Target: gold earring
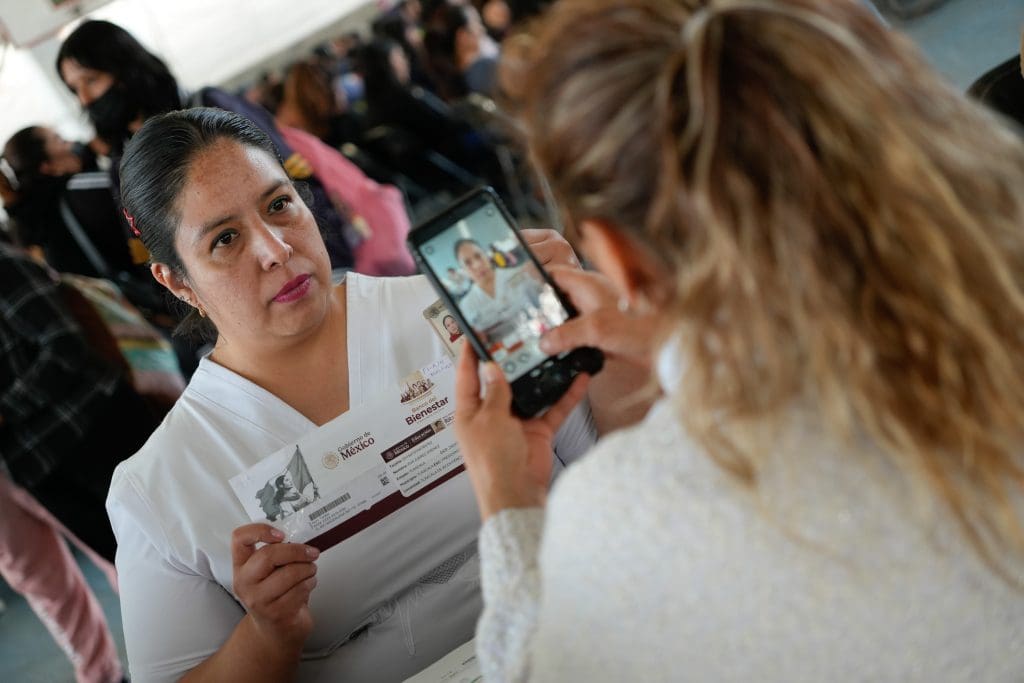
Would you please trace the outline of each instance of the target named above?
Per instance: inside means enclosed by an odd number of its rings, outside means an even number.
[[[206,318],[206,313],[202,306],[202,305],[197,303],[196,305],[196,309],[199,314],[201,318]]]

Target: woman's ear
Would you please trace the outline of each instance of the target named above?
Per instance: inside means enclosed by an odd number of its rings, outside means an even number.
[[[154,279],[168,290],[177,298],[194,305],[197,300],[194,291],[189,287],[184,279],[180,276],[170,267],[165,264],[159,263],[153,263],[150,267]]]
[[[606,221],[595,219],[587,219],[580,222],[579,229],[581,240],[580,247],[587,259],[601,272],[608,277],[627,301],[632,302],[639,298],[650,298],[658,294],[661,283],[665,282],[665,271],[657,259],[644,247]]]

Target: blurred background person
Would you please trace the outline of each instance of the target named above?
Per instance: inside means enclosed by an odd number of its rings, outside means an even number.
[[[448,292],[457,300],[463,297],[469,290],[473,286],[473,282],[464,274],[453,266],[449,266],[446,270],[443,282]]]
[[[72,272],[97,277],[103,276],[89,260],[66,229],[62,203],[67,203],[66,188],[71,177],[82,172],[97,171],[96,156],[86,145],[65,140],[52,129],[42,126],[30,126],[16,133],[3,146],[3,157],[13,171],[16,189],[3,205],[14,222],[21,244],[41,249],[48,263],[61,272]],[[119,271],[130,271],[135,269],[126,231],[114,211],[110,209],[104,230],[89,235],[94,245],[110,268]]]
[[[113,566],[75,538],[26,491],[11,482],[5,474],[0,473],[0,575],[14,591],[23,596],[71,663],[77,683],[114,683],[124,680],[116,646],[101,607],[66,543],[71,541],[105,572],[116,590],[116,582]]]
[[[421,88],[411,85],[408,61],[403,50],[389,40],[377,38],[363,48],[360,61],[366,90],[367,120],[369,126],[388,126],[411,152],[409,158],[422,158],[422,150],[434,150],[467,172],[502,191],[506,183],[493,145],[486,132],[474,127],[437,96]]]
[[[478,11],[472,5],[451,3],[438,11],[434,24],[428,28],[425,40],[433,71],[441,77],[442,95],[447,99],[455,99],[471,92],[479,93],[489,97],[494,95],[496,86],[495,74],[500,52],[498,45],[487,33]]]
[[[133,386],[124,369],[104,360],[89,344],[64,299],[57,276],[11,245],[0,244],[0,407],[0,454],[13,480],[26,489],[68,529],[103,558],[113,562],[116,543],[103,507],[113,468],[143,444],[159,420]]]
[[[112,154],[119,157],[125,140],[138,129],[147,117],[181,107],[181,95],[176,81],[163,61],[145,49],[127,32],[105,21],[88,21],[75,30],[61,45],[56,64],[59,76],[76,97],[100,138],[107,144]]]
[[[504,39],[511,27],[513,18],[511,9],[505,0],[486,0],[474,3],[480,14],[483,23],[490,37],[499,43]]]
[[[428,70],[424,51],[422,30],[418,24],[412,23],[404,14],[395,12],[382,15],[373,21],[371,25],[371,32],[373,36],[390,40],[402,48],[409,65],[409,82],[432,92],[436,92],[437,87]]]
[[[268,112],[260,117],[246,101],[213,88],[200,91],[192,100],[181,91],[163,61],[151,53],[124,29],[107,21],[91,20],[80,24],[62,43],[56,59],[56,69],[62,80],[77,97],[100,136],[112,149],[114,179],[113,188],[117,192],[116,170],[123,145],[148,117],[194,104],[240,109],[254,116],[270,129],[282,148],[286,147]],[[329,246],[335,267],[348,267],[354,263],[349,242],[359,238],[346,230],[350,225],[343,213],[331,203],[318,179],[312,179],[311,185],[323,218],[327,222]],[[294,170],[308,180],[313,177],[309,166],[300,158],[293,163]]]
[[[115,151],[115,169],[119,151],[147,117],[188,105],[214,106],[242,113],[252,119],[270,135],[287,161],[290,172],[310,187],[318,217],[325,225],[325,237],[334,268],[356,267],[370,273],[378,263],[389,269],[399,267],[411,273],[411,262],[404,248],[404,237],[409,228],[409,221],[400,197],[393,189],[381,188],[335,150],[301,135],[294,135],[294,129],[277,127],[270,112],[217,88],[204,88],[189,97],[184,95],[162,61],[147,50],[125,30],[109,22],[93,20],[83,23],[62,42],[56,61],[57,71],[67,86],[78,98],[103,137]],[[377,239],[367,263],[358,263],[357,245]],[[339,178],[333,173],[344,168],[344,178]]]
[[[89,147],[64,140],[54,130],[41,126],[31,126],[16,133],[4,144],[3,157],[14,177],[0,179],[0,190],[16,242],[39,261],[60,273],[110,280],[145,319],[169,339],[176,324],[175,310],[148,273],[145,264],[148,254],[140,241],[128,232],[108,187],[95,184],[96,159]],[[180,339],[172,339],[180,366],[187,375],[195,368],[197,349]],[[121,329],[130,327],[122,320]]]
[[[337,148],[349,141],[360,145],[366,128],[362,118],[349,110],[344,92],[333,89],[328,74],[319,67],[305,61],[293,63],[287,70],[284,79],[281,98],[273,112],[278,125],[300,129],[317,137],[331,147]]]
[[[265,71],[252,83],[245,89],[242,95],[245,99],[253,104],[258,105],[271,112],[275,112],[280,104],[283,93],[283,86],[280,74],[275,71]]]

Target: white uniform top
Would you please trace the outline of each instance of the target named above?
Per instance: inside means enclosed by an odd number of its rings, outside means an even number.
[[[314,428],[314,424],[272,394],[210,360],[204,358],[180,400],[140,452],[120,465],[113,476],[107,507],[118,542],[117,560],[124,631],[133,682],[172,681],[210,656],[223,644],[245,612],[232,593],[231,531],[249,520],[227,480]],[[467,476],[463,473],[324,553],[318,560],[318,585],[309,601],[316,627],[307,642],[298,674],[301,681],[397,681],[413,674],[471,638],[481,608],[476,542],[480,519]],[[358,405],[445,353],[421,311],[436,298],[423,277],[381,279],[351,274],[347,278],[349,386],[350,405]],[[586,409],[579,409],[562,428],[555,448],[561,462],[569,462],[585,452],[596,438]]]
[[[478,286],[474,284],[460,301],[459,306],[472,326],[481,330],[502,320],[508,319],[528,304],[536,306],[542,283],[532,267],[532,263],[528,261],[524,266],[512,268],[495,268],[495,297],[490,297]]]

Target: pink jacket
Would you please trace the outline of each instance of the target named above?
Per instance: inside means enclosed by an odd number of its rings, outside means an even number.
[[[391,185],[382,185],[367,177],[363,172],[340,153],[305,131],[286,126],[278,127],[287,144],[308,162],[333,202],[344,208],[355,226],[368,232],[364,240],[354,247],[356,272],[372,275],[407,275],[415,272],[415,265],[405,245],[405,239],[411,227],[401,192]]]

